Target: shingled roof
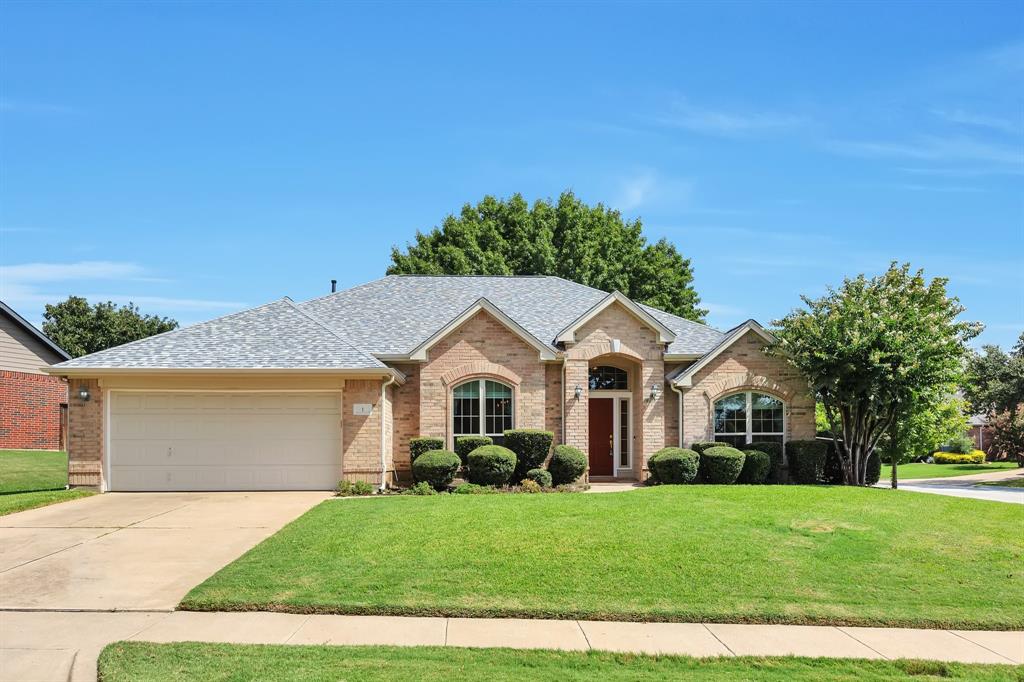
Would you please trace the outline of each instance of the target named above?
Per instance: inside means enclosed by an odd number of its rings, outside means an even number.
[[[426,276],[390,276],[296,305],[288,298],[240,312],[54,365],[54,369],[331,369],[362,370],[387,369],[380,359],[393,360],[406,356],[481,299],[486,299],[545,347],[556,350],[555,337],[568,325],[608,297],[608,293],[556,277]],[[667,354],[700,356],[717,346],[725,336],[717,330],[648,306],[641,307],[675,334]]]

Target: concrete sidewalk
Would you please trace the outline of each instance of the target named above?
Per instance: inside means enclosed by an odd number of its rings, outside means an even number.
[[[304,615],[258,612],[230,613],[159,612],[36,612],[0,611],[0,680],[96,680],[96,658],[107,643],[122,640],[162,642],[191,641],[242,643],[336,645],[376,645],[541,648],[572,650],[596,649],[625,652],[677,654],[695,656],[786,655],[864,658],[911,658],[980,663],[1024,664],[1024,632],[996,632],[814,626],[612,622],[542,620]]]

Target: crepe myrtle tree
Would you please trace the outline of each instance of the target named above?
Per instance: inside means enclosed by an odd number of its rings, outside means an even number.
[[[911,272],[909,264],[897,265],[894,261],[884,274],[871,278],[861,275],[847,280],[837,289],[830,288],[822,298],[801,297],[805,306],[776,321],[775,341],[769,347],[769,352],[785,360],[805,377],[823,405],[846,485],[865,485],[868,459],[884,434],[891,434],[892,427],[960,383],[968,352],[967,342],[981,332],[981,324],[956,319],[964,310],[957,298],[947,296],[945,278],[924,279],[923,271]]]

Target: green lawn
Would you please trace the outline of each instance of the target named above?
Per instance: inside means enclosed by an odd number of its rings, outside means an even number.
[[[66,490],[67,480],[67,456],[65,452],[24,450],[0,450],[0,516],[7,514],[87,496],[93,493],[83,490]]]
[[[1014,462],[1007,462],[987,462],[983,464],[944,464],[914,463],[899,465],[897,473],[899,480],[905,480],[952,477],[1017,469],[1018,465]],[[880,481],[889,481],[891,475],[891,467],[883,464]]]
[[[1012,480],[1006,481],[999,481],[985,482],[981,485],[1018,488],[1024,488],[1024,477],[1019,477]]]
[[[562,652],[541,650],[475,649],[431,647],[370,647],[251,645],[192,643],[157,644],[142,642],[120,642],[109,645],[99,657],[99,676],[104,682],[184,680],[260,680],[320,682],[331,680],[412,680],[444,682],[471,680],[523,681],[660,680],[744,681],[749,680],[807,681],[832,680],[855,682],[920,679],[1011,681],[1023,679],[1024,666],[972,665],[917,661],[876,661],[841,659],[775,658],[705,658],[633,655],[598,652]]]
[[[299,612],[698,621],[866,624],[1003,629],[1024,627],[1024,538],[1020,532],[1021,510],[1017,505],[876,489],[790,486],[691,486],[652,487],[623,493],[409,497],[325,501],[193,589],[181,605],[194,610],[274,610]]]

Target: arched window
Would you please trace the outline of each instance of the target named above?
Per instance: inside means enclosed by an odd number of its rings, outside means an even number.
[[[453,391],[453,427],[452,432],[455,437],[466,435],[483,435],[490,436],[496,444],[502,444],[505,430],[514,428],[513,415],[513,389],[502,383],[487,379],[475,379],[456,386]]]
[[[731,395],[716,401],[714,405],[714,440],[728,443],[736,447],[759,441],[784,442],[784,419],[785,407],[782,401],[772,396],[754,392],[745,392]]]
[[[590,390],[627,390],[627,373],[625,370],[611,366],[599,366],[590,368],[589,373],[589,386]]]

